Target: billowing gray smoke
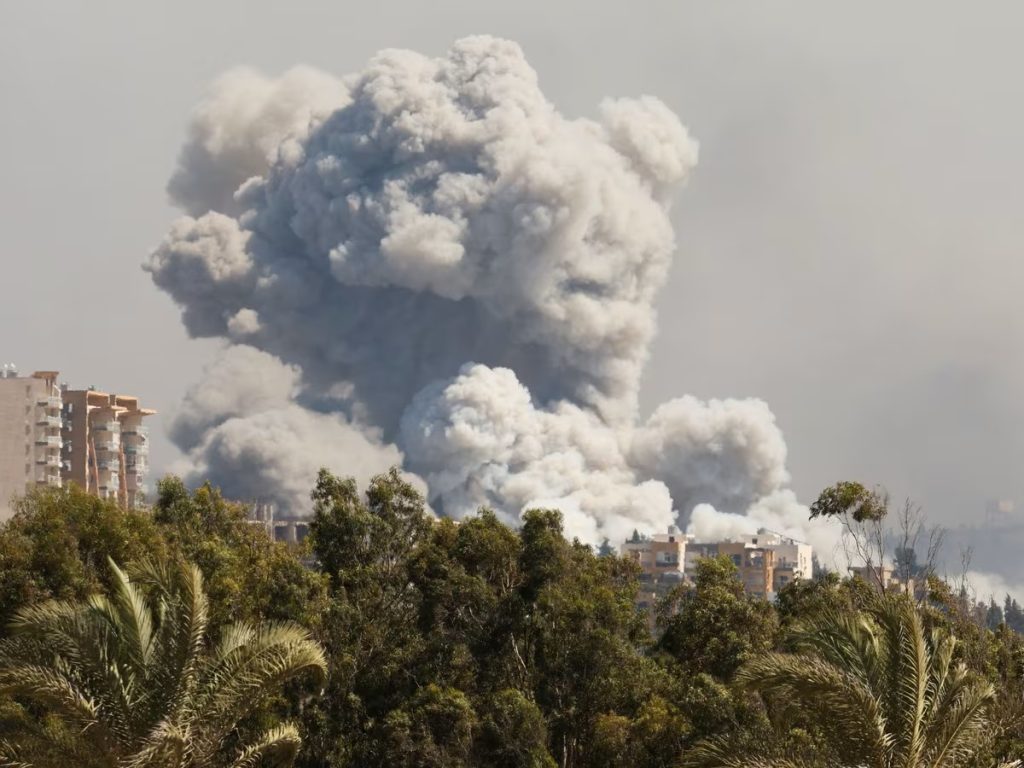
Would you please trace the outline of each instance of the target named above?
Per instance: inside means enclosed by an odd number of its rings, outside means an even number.
[[[687,397],[664,404],[644,424],[637,424],[637,394],[655,324],[654,303],[675,251],[669,200],[697,159],[697,147],[673,113],[655,98],[605,100],[595,120],[565,118],[545,99],[517,44],[484,36],[459,40],[441,60],[395,49],[378,54],[363,72],[343,81],[302,68],[270,81],[246,70],[225,75],[198,110],[169,191],[185,212],[147,264],[155,282],[183,307],[183,320],[192,335],[222,337],[237,345],[188,396],[171,434],[188,454],[194,478],[209,477],[236,495],[269,496],[298,510],[319,465],[362,477],[398,461],[425,480],[434,509],[459,518],[487,503],[513,521],[527,505],[556,505],[566,512],[568,531],[588,541],[620,538],[634,528],[661,529],[701,504],[703,518],[772,508],[772,523],[807,515],[786,491],[785,445],[768,408],[759,401],[700,401]]]

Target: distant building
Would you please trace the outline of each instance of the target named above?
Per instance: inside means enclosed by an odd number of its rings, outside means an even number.
[[[13,366],[5,365],[0,372],[0,522],[13,514],[10,503],[13,498],[36,486],[60,487],[62,483],[61,470],[61,395],[56,382],[57,372],[38,372],[26,377],[19,377]]]
[[[1009,499],[991,499],[986,502],[985,509],[985,521],[987,526],[992,527],[1001,527],[1012,521],[1015,510],[1015,504],[1013,500]]]
[[[726,541],[718,543],[718,553],[730,558],[737,569],[738,575],[743,584],[746,594],[764,599],[773,599],[775,594],[775,553],[771,548],[744,541]]]
[[[73,390],[65,388],[61,390],[63,422],[63,478],[100,497],[116,499],[129,508],[134,507],[147,489],[143,481],[148,472],[149,441],[148,430],[143,420],[157,411],[139,407],[138,397],[110,394],[93,390]]]
[[[886,566],[859,566],[848,568],[850,575],[864,581],[879,592],[891,592],[917,594],[918,587],[915,583],[915,579],[911,578],[904,580],[900,578],[892,567]]]
[[[796,580],[811,578],[813,566],[813,549],[810,545],[760,528],[757,534],[736,539],[731,538],[716,542],[696,542],[691,537],[687,544],[686,573],[691,580],[696,570],[696,563],[701,557],[728,556],[736,567],[747,594],[765,599],[774,599],[776,593],[789,583]]]
[[[671,526],[666,534],[657,534],[652,537],[644,536],[636,532],[631,538],[622,544],[620,550],[622,556],[637,563],[641,568],[640,585],[636,600],[637,608],[647,613],[650,622],[653,627],[654,609],[658,599],[664,596],[670,589],[683,581],[685,576],[686,538],[675,526]]]
[[[637,563],[641,570],[640,585],[636,601],[638,609],[645,611],[653,625],[653,610],[657,601],[676,585],[693,581],[700,559],[726,555],[734,564],[746,594],[773,601],[777,592],[790,582],[812,577],[813,553],[811,545],[761,529],[757,534],[745,537],[708,542],[696,541],[694,536],[682,534],[674,525],[666,533],[647,536],[636,533],[620,547],[621,555]]]
[[[644,574],[654,577],[670,574],[676,574],[681,578],[684,572],[686,544],[686,537],[673,525],[666,534],[657,534],[652,537],[642,536],[636,533],[633,537],[622,544],[621,551],[623,556],[639,564]]]
[[[37,486],[61,487],[70,482],[101,497],[114,499],[126,507],[136,506],[146,489],[143,481],[148,469],[148,433],[142,421],[156,411],[139,407],[138,398],[86,390],[73,390],[57,384],[57,371],[38,371],[22,378],[9,364],[0,373],[0,521],[12,515],[10,500]]]
[[[249,509],[248,520],[251,524],[264,528],[267,534],[275,541],[290,543],[300,543],[305,540],[309,532],[309,518],[278,517],[275,505],[271,502],[258,501],[253,503]]]

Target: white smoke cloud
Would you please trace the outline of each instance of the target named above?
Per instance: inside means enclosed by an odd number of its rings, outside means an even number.
[[[633,529],[664,530],[676,520],[667,487],[656,481],[638,482],[621,451],[618,434],[590,411],[565,402],[548,411],[535,408],[529,393],[510,370],[469,364],[450,382],[425,388],[403,415],[400,443],[405,447],[408,466],[423,477],[446,515],[461,518],[483,506],[497,508],[512,523],[528,508],[555,507],[564,512],[566,533],[586,541],[623,540]]]
[[[228,420],[190,394],[175,434],[197,469],[239,483],[286,484],[295,443],[316,425],[336,417],[338,429],[316,428],[325,445],[318,462],[348,472],[344,451],[404,454],[406,467],[425,477],[432,502],[447,514],[461,517],[485,503],[514,521],[525,507],[543,504],[562,508],[569,532],[587,541],[617,540],[635,528],[659,530],[703,502],[735,515],[771,506],[787,483],[784,442],[769,409],[759,401],[671,400],[638,427],[637,393],[656,323],[654,305],[676,246],[667,210],[673,193],[697,160],[697,147],[675,115],[655,97],[603,101],[597,120],[565,118],[547,101],[517,44],[487,37],[460,39],[442,59],[394,49],[377,54],[363,71],[344,81],[302,69],[273,81],[243,71],[218,82],[197,112],[171,191],[185,212],[146,264],[155,282],[181,306],[189,333],[245,343],[293,367],[294,409],[274,409],[274,418],[237,411]],[[353,431],[369,429],[368,446],[349,445]]]
[[[181,406],[170,422],[168,430],[173,441],[184,450],[190,450],[201,442],[206,431],[231,418],[268,410],[290,402],[298,389],[300,374],[297,368],[285,365],[271,355],[251,347],[240,345],[226,348],[214,363],[204,370],[202,380],[188,390]]]
[[[783,437],[768,406],[762,400],[712,400],[706,403],[688,395],[662,404],[634,434],[630,453],[631,461],[641,472],[666,483],[679,510],[688,513],[695,505],[704,503],[726,512],[743,512],[759,498],[784,486],[790,480],[785,468],[786,448]]]
[[[365,483],[370,477],[402,462],[402,456],[395,446],[383,444],[373,430],[354,426],[340,413],[323,413],[302,407],[293,400],[299,393],[300,371],[259,350],[245,346],[231,346],[205,371],[203,379],[190,389],[168,430],[175,442],[187,452],[185,464],[179,467],[188,482],[195,484],[210,480],[232,499],[275,501],[286,509],[305,509],[320,466],[330,466]]]
[[[321,71],[307,67],[295,67],[278,78],[268,78],[249,68],[239,68],[229,71],[216,80],[192,115],[187,139],[179,159],[179,166],[168,184],[168,192],[173,202],[191,215],[200,215],[210,210],[235,215],[241,212],[232,196],[246,179],[264,174],[273,162],[298,146],[315,124],[347,102],[347,90],[341,81]]]
[[[693,508],[685,533],[694,535],[696,541],[711,542],[728,539],[737,540],[753,535],[762,529],[811,544],[815,555],[822,563],[844,572],[848,564],[846,552],[842,545],[842,529],[835,521],[821,519],[809,520],[809,507],[800,503],[790,489],[780,489],[758,499],[742,513],[720,512],[710,504],[702,503]]]
[[[1024,584],[1013,582],[998,574],[969,570],[966,574],[966,580],[975,600],[987,603],[991,598],[1001,607],[1007,595],[1019,602],[1024,600]]]

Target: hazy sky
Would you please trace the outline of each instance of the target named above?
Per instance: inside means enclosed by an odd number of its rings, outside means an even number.
[[[788,440],[794,487],[806,501],[837,478],[857,478],[915,498],[947,524],[978,517],[987,497],[1024,498],[1024,383],[1021,244],[1024,113],[1024,7],[1017,3],[658,2],[376,2],[32,2],[4,2],[0,18],[0,211],[0,357],[23,369],[59,368],[71,384],[130,392],[169,415],[215,347],[186,339],[175,308],[139,267],[176,215],[164,194],[191,108],[213,76],[242,63],[274,75],[299,62],[342,74],[358,69],[381,47],[408,47],[437,56],[462,35],[489,32],[521,43],[548,97],[567,115],[591,115],[603,96],[657,95],[675,110],[701,144],[701,162],[675,209],[679,253],[660,305],[660,331],[645,379],[645,406],[685,393],[706,397],[757,395],[769,401]],[[176,457],[168,440],[154,438],[153,465],[160,471]]]

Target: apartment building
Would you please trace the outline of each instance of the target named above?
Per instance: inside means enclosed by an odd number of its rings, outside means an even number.
[[[887,566],[865,566],[848,567],[848,572],[852,577],[860,579],[879,592],[891,592],[916,595],[927,590],[927,579],[919,581],[912,577],[905,579],[901,578],[894,568]]]
[[[643,573],[655,577],[676,574],[683,577],[686,547],[686,537],[673,525],[666,534],[659,534],[649,537],[636,533],[621,546],[621,555],[638,563]]]
[[[278,542],[295,543],[302,543],[308,535],[310,521],[309,517],[278,516],[275,503],[259,500],[250,505],[247,516],[248,522],[264,529],[269,537]]]
[[[686,537],[675,526],[671,526],[666,533],[646,537],[634,531],[633,536],[621,545],[620,550],[622,556],[637,563],[641,569],[639,589],[635,601],[638,610],[646,613],[649,624],[653,630],[655,617],[654,608],[658,600],[674,587],[683,581],[685,576],[684,568],[686,555]]]
[[[811,578],[813,571],[813,551],[811,545],[761,529],[757,534],[715,542],[698,542],[689,537],[686,553],[685,572],[690,579],[694,576],[697,561],[703,557],[728,556],[736,566],[747,594],[767,599],[773,599],[775,594],[787,584],[797,579]]]
[[[754,535],[717,541],[697,541],[693,535],[685,535],[673,526],[664,534],[646,536],[636,533],[620,546],[621,555],[637,563],[641,570],[639,591],[636,600],[637,608],[645,612],[653,625],[653,609],[658,599],[679,583],[693,581],[700,559],[725,555],[733,562],[746,594],[772,601],[778,591],[793,580],[812,577],[813,553],[810,545],[762,529]]]
[[[6,365],[0,371],[0,522],[7,519],[14,513],[10,501],[35,486],[61,487],[61,451],[62,447],[60,390],[57,385],[57,371],[39,371],[25,377],[19,376],[14,366]]]
[[[74,390],[58,384],[57,371],[38,371],[28,376],[19,376],[13,366],[7,365],[0,372],[0,521],[12,516],[11,499],[37,486],[60,487],[71,482],[98,496],[115,499],[129,508],[138,504],[146,488],[143,482],[148,470],[148,432],[143,420],[157,412],[140,407],[137,397],[87,390]]]
[[[61,390],[63,422],[63,478],[98,496],[116,499],[126,507],[135,507],[147,490],[144,480],[148,472],[149,438],[144,419],[155,414],[154,410],[140,407],[138,397],[101,392],[93,389],[73,390],[65,387]]]
[[[770,547],[762,546],[745,541],[726,541],[718,544],[718,553],[730,558],[735,565],[746,594],[764,599],[773,599],[775,594],[775,578],[776,554]]]

